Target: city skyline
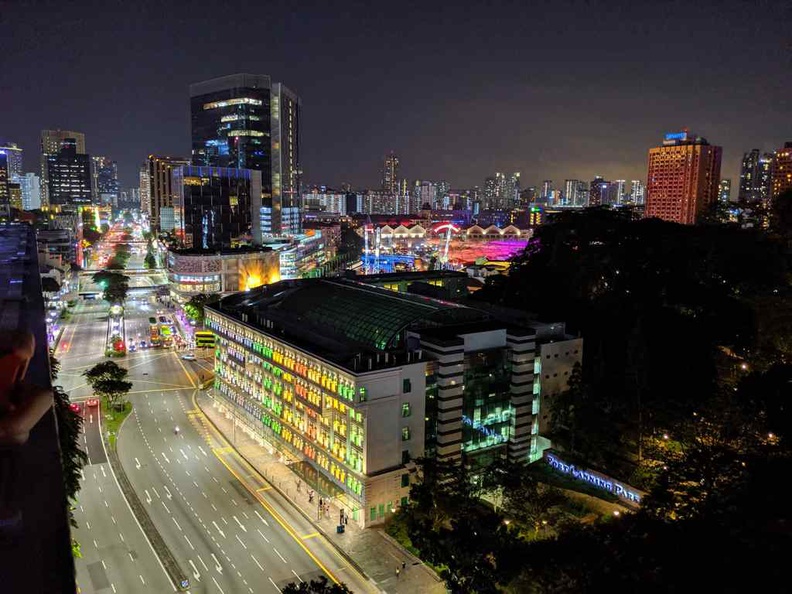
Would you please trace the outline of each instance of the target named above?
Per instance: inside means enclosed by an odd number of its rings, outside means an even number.
[[[454,188],[478,185],[495,171],[522,171],[523,186],[539,184],[542,179],[645,179],[647,150],[659,135],[686,127],[699,130],[724,149],[724,177],[738,179],[742,155],[754,147],[767,152],[782,146],[789,133],[778,123],[789,120],[790,103],[784,92],[784,5],[766,5],[745,24],[739,3],[670,6],[660,14],[641,7],[565,4],[530,9],[511,3],[448,10],[405,5],[385,19],[358,11],[306,5],[298,16],[280,7],[268,7],[265,42],[248,41],[242,58],[234,44],[215,44],[213,51],[198,58],[190,45],[195,38],[214,39],[214,24],[197,3],[191,12],[165,10],[165,19],[176,35],[157,27],[136,38],[133,27],[161,5],[143,3],[124,18],[125,7],[104,13],[30,4],[22,14],[12,7],[3,28],[10,49],[2,75],[3,101],[10,114],[0,133],[34,157],[40,130],[50,128],[81,130],[89,140],[88,154],[106,155],[118,162],[122,187],[135,186],[137,169],[148,154],[189,154],[189,84],[237,72],[266,73],[290,86],[304,101],[302,166],[304,182],[377,188],[382,157],[393,149],[400,157],[402,172],[411,179],[448,179]],[[253,39],[244,33],[261,22],[260,7],[247,6],[251,18],[239,23],[240,39]],[[319,31],[345,30],[345,39],[328,47]],[[414,43],[388,44],[407,24]],[[113,53],[93,53],[91,47],[112,46],[117,38],[129,39]],[[548,43],[562,23],[572,43]],[[722,56],[716,65],[695,49],[706,46]],[[65,76],[64,64],[80,66],[80,73]],[[72,36],[63,44],[62,30],[92,34]],[[610,75],[602,77],[596,65],[608,62]],[[568,93],[572,79],[587,92]],[[23,75],[35,63],[40,72],[35,78]],[[437,36],[420,33],[443,24]],[[386,77],[377,66],[383,62],[391,65]],[[734,31],[727,42],[718,31]],[[739,88],[730,78],[741,72]],[[54,86],[60,100],[49,101]],[[486,31],[504,33],[490,40]],[[84,88],[97,89],[86,99]],[[675,43],[665,43],[673,30]],[[370,51],[353,51],[362,44]],[[26,170],[35,162],[27,157]]]

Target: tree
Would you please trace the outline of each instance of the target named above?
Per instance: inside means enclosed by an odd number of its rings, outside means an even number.
[[[330,583],[326,576],[321,576],[317,579],[309,582],[302,581],[298,584],[293,582],[286,585],[282,590],[283,594],[352,594],[352,591],[343,583]]]
[[[201,293],[190,298],[183,307],[185,314],[191,319],[195,321],[198,326],[202,325],[203,323],[205,312],[205,305],[216,301],[219,299],[219,295],[215,294],[209,294],[209,295]]]
[[[96,273],[92,276],[93,281],[103,289],[103,299],[112,304],[123,303],[128,293],[129,287],[129,278],[122,274],[115,272],[105,270]]]
[[[109,406],[121,408],[126,404],[126,396],[131,389],[133,384],[129,381],[106,378],[95,380],[93,387],[95,392],[106,399]]]
[[[80,446],[80,437],[83,421],[83,417],[71,409],[69,397],[60,385],[53,385],[54,409],[57,421],[61,460],[63,470],[64,488],[68,502],[74,502],[80,489],[81,471],[88,459],[86,453]],[[60,369],[60,362],[50,353],[50,365],[53,384],[57,379]],[[69,508],[69,520],[71,525],[76,528],[77,524],[70,503]],[[79,555],[79,546],[73,540],[73,550]]]
[[[128,374],[128,370],[111,360],[107,360],[96,364],[82,373],[86,380],[93,390],[97,382],[103,380],[114,380],[118,381],[125,380]]]
[[[157,264],[156,259],[150,250],[146,255],[144,260],[144,264],[148,269],[152,269],[156,268]]]
[[[787,190],[773,199],[771,205],[771,229],[776,233],[783,237],[788,241],[792,238],[792,190]]]

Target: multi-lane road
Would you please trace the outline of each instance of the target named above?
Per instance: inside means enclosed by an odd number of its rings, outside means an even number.
[[[357,593],[374,591],[370,583],[344,560],[307,520],[241,459],[228,442],[208,422],[193,401],[202,376],[206,378],[212,364],[209,360],[184,361],[178,351],[149,348],[136,351],[117,361],[128,369],[133,388],[128,396],[134,407],[118,434],[118,455],[129,481],[183,572],[191,579],[190,592],[233,593],[279,592],[288,582],[308,581],[322,575],[344,582]],[[77,560],[77,582],[83,594],[113,592],[169,592],[174,588],[122,494],[107,460],[101,437],[101,420],[96,409],[86,408],[83,441],[89,455],[75,516],[79,526],[74,535],[81,544],[83,558]],[[78,304],[56,351],[62,365],[59,381],[76,401],[92,395],[81,373],[104,358],[108,306],[101,301]],[[126,302],[125,321],[128,340],[147,340],[148,320],[162,307],[152,294]]]

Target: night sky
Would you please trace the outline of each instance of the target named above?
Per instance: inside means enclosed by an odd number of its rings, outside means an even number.
[[[84,131],[89,153],[118,160],[122,186],[137,186],[137,168],[148,154],[190,154],[188,84],[236,72],[267,73],[302,97],[302,164],[305,183],[377,185],[382,156],[391,149],[401,157],[401,177],[449,180],[454,188],[476,186],[495,171],[522,171],[523,186],[552,178],[559,187],[565,178],[645,179],[646,152],[668,131],[687,127],[724,147],[723,176],[738,178],[741,153],[754,147],[769,151],[792,139],[792,1],[566,2],[559,0],[450,2],[216,1],[50,1],[1,0],[0,5],[0,138],[20,143],[25,151],[25,170],[38,171],[39,131],[47,127]]]

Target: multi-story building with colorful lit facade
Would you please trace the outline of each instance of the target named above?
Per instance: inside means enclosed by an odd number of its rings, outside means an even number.
[[[323,278],[280,282],[226,298],[206,308],[206,324],[217,336],[214,397],[225,411],[292,463],[292,467],[322,496],[335,498],[361,527],[379,523],[407,500],[415,458],[430,455],[449,462],[464,459],[475,465],[500,457],[526,462],[538,457],[538,391],[534,385],[535,328],[504,322],[483,310],[367,285],[355,281]]]

